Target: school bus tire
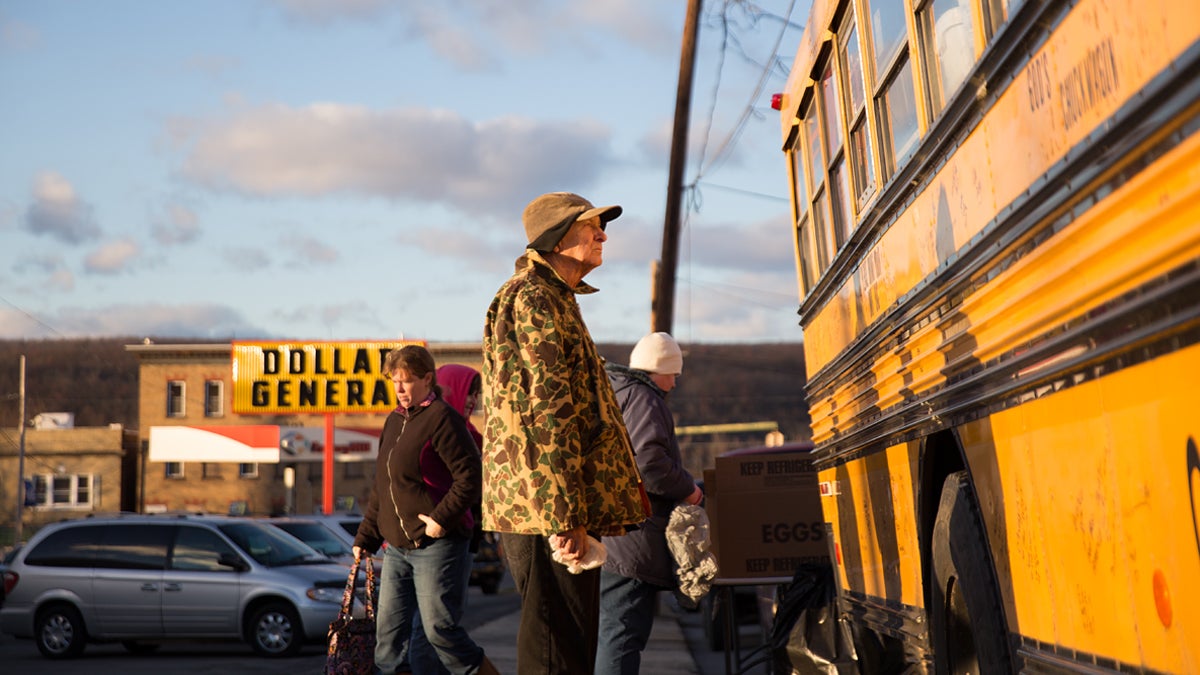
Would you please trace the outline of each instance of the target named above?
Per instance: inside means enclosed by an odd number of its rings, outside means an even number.
[[[939,675],[956,675],[960,673],[1005,674],[1013,672],[1003,612],[978,510],[972,496],[966,470],[949,475],[944,483],[932,536],[933,582],[931,591],[930,620],[935,660],[935,672]]]

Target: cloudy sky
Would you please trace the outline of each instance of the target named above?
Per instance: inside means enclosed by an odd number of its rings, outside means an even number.
[[[0,339],[110,336],[296,340],[423,339],[435,342],[479,340],[486,306],[525,245],[519,212],[538,193],[567,189],[601,204],[622,204],[625,214],[610,226],[604,264],[587,278],[601,293],[581,298],[585,319],[597,341],[633,342],[650,329],[651,262],[660,257],[685,0],[457,0],[442,2],[372,0],[0,0]],[[688,342],[798,341],[797,298],[778,114],[770,108],[770,95],[781,90],[808,11],[808,0],[708,1],[704,3],[692,104],[684,218],[680,241],[674,333]]]

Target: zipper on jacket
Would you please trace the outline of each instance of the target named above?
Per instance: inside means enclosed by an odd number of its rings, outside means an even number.
[[[394,444],[389,449],[386,464],[388,471],[389,496],[393,505],[394,512],[399,522],[402,531],[414,546],[417,544],[415,538],[411,535],[406,526],[394,494],[394,483],[392,473],[391,457],[395,448],[399,443],[406,428],[409,418],[406,413],[403,417],[402,426]]]

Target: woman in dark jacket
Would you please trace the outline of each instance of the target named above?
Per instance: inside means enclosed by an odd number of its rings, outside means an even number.
[[[382,673],[409,671],[413,611],[419,612],[424,633],[444,666],[452,673],[496,673],[495,668],[460,624],[466,584],[467,551],[474,522],[470,507],[480,499],[481,465],[479,453],[462,416],[441,398],[432,355],[422,346],[407,346],[389,353],[383,369],[393,383],[399,406],[388,416],[381,434],[376,473],[368,503],[355,540],[354,554],[374,553],[387,541],[379,587],[375,666]]]
[[[625,536],[602,538],[608,554],[601,572],[601,608],[598,651],[595,670],[596,675],[635,674],[639,672],[641,655],[651,634],[657,592],[675,587],[675,563],[666,543],[665,530],[672,510],[678,502],[698,504],[704,495],[684,466],[676,439],[673,417],[666,403],[667,393],[672,390],[682,369],[682,352],[668,333],[659,332],[644,336],[631,352],[629,368],[612,363],[606,366],[635,452],[636,461],[652,506],[651,517]]]

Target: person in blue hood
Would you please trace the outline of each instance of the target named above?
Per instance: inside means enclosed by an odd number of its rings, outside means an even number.
[[[692,476],[684,467],[676,438],[673,416],[666,403],[667,394],[674,389],[683,364],[682,352],[674,339],[664,331],[644,336],[631,351],[629,367],[611,363],[605,365],[635,452],[636,461],[647,491],[652,509],[651,517],[625,536],[602,538],[608,556],[601,570],[601,589],[599,641],[595,667],[595,675],[635,675],[639,672],[641,655],[650,637],[658,592],[675,588],[675,562],[667,545],[665,531],[672,509],[680,502],[699,504],[704,495]]]

